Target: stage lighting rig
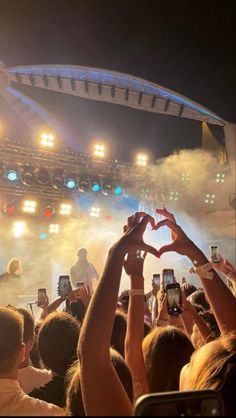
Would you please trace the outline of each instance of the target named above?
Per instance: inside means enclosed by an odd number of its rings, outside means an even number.
[[[148,156],[145,154],[138,154],[136,159],[136,163],[138,166],[142,166],[143,167],[147,166],[148,160]]]
[[[54,135],[53,135],[50,133],[43,132],[42,134],[41,132],[40,138],[40,142],[41,146],[42,146],[46,148],[52,148],[54,145]]]

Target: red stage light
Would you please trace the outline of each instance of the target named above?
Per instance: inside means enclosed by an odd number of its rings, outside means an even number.
[[[52,217],[53,213],[53,210],[51,209],[45,209],[43,213],[43,215],[45,218],[49,218]]]
[[[8,206],[7,208],[6,206],[5,213],[8,215],[13,215],[15,213],[16,209],[16,207],[12,206]]]

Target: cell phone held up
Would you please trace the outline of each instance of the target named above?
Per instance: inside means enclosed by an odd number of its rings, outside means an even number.
[[[168,314],[171,315],[178,315],[182,313],[182,311],[180,307],[178,306],[182,304],[182,297],[180,284],[176,282],[177,283],[168,284],[166,287],[167,300],[167,304]]]
[[[38,306],[42,306],[46,304],[47,302],[47,293],[45,288],[40,288],[42,289],[38,289],[38,298],[37,302]]]
[[[153,274],[153,282],[156,287],[160,287],[160,274]]]
[[[165,288],[168,284],[170,284],[174,283],[174,270],[172,269],[163,269],[162,274],[163,284]]]
[[[59,282],[58,289],[58,293],[61,298],[66,299],[69,293],[70,287],[70,277],[68,276],[59,276]]]
[[[211,245],[210,248],[210,255],[212,259],[212,262],[215,263],[219,263],[220,259],[219,247],[216,245]]]

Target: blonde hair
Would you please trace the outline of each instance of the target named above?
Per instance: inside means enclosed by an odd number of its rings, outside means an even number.
[[[17,258],[14,258],[10,260],[7,266],[7,272],[12,275],[14,274],[18,274],[21,273],[21,260]]]
[[[208,348],[212,344],[212,350],[210,355],[206,355],[204,360],[200,364],[200,369],[198,366],[199,363],[197,357],[199,352],[200,356],[203,348],[197,351],[194,357],[194,362],[196,365],[188,377],[188,390],[195,390],[208,389],[220,391],[222,398],[224,402],[226,415],[234,415],[233,413],[236,409],[235,393],[236,381],[236,333],[231,333],[223,336],[217,340],[207,344]]]

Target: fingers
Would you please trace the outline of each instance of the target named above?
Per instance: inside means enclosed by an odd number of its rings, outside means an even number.
[[[176,223],[176,221],[174,215],[167,211],[167,210],[164,206],[163,209],[156,209],[156,213],[160,214],[160,215],[164,216],[171,221],[175,223]]]
[[[156,230],[164,226],[168,226],[171,230],[172,231],[177,234],[179,232],[179,228],[177,224],[170,221],[171,220],[166,219],[164,220],[163,220],[157,223],[155,227]]]
[[[158,257],[161,257],[162,254],[168,252],[176,251],[175,248],[175,247],[174,243],[161,247],[158,251]]]
[[[140,227],[141,227],[144,232],[145,230],[147,225],[149,222],[154,230],[156,226],[154,218],[151,215],[145,214],[143,217],[142,221],[140,223]]]
[[[143,243],[142,246],[141,250],[142,249],[147,255],[147,251],[148,252],[155,256],[155,257],[159,257],[159,251],[155,248],[150,245]],[[146,255],[145,256],[146,258]]]

